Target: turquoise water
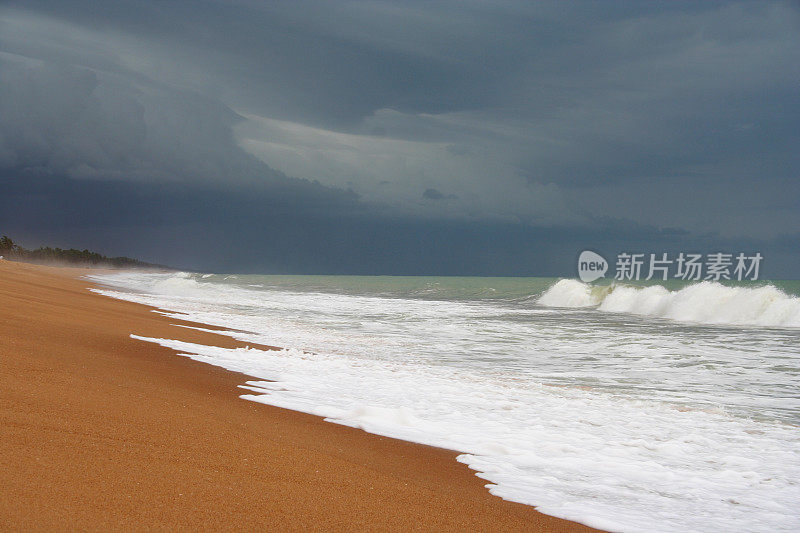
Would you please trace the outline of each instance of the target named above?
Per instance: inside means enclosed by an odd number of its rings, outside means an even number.
[[[248,284],[258,287],[309,292],[315,291],[345,294],[453,300],[476,299],[514,300],[538,296],[561,278],[533,277],[459,277],[437,276],[382,276],[246,275],[222,274],[202,275],[194,276],[200,281],[237,285]],[[727,281],[723,280],[722,285],[734,287],[760,287],[770,284],[792,296],[800,296],[800,280]],[[592,284],[599,286],[616,284],[640,287],[660,285],[670,290],[677,290],[691,284],[691,282],[670,279],[665,281],[644,281],[619,283],[612,280],[601,280]]]

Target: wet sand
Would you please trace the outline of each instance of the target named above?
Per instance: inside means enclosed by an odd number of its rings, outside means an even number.
[[[229,347],[244,346],[230,337],[183,328],[173,324],[199,325],[165,318],[146,306],[107,298],[90,292],[80,269],[45,267],[0,260],[0,530],[170,530],[181,529],[521,531],[593,531],[585,526],[541,514],[531,507],[504,501],[489,494],[484,481],[455,459],[455,452],[386,438],[326,422],[317,417],[238,399],[240,387],[250,377],[179,357],[172,350],[129,338],[131,333]]]

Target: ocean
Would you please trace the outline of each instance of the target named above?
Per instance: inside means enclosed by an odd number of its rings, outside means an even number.
[[[452,449],[486,482],[492,495],[534,506],[542,512],[613,531],[800,531],[800,282],[609,284],[588,285],[572,279],[534,278],[304,276],[232,275],[124,271],[89,276],[105,295],[155,306],[165,315],[238,330],[227,333],[239,340],[282,347],[279,351],[209,347],[170,339],[134,338],[170,347],[193,359],[253,376],[242,388],[243,399],[315,414],[334,422],[401,439]]]

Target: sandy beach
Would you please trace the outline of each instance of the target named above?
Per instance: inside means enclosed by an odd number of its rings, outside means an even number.
[[[591,531],[584,526],[538,513],[532,507],[511,503],[490,495],[483,481],[457,460],[454,452],[386,438],[326,422],[314,416],[239,400],[247,376],[179,357],[171,350],[131,339],[130,333],[229,347],[240,345],[230,337],[179,327],[193,324],[164,318],[147,307],[90,293],[79,269],[42,267],[0,260],[0,412],[2,431],[0,458],[0,530],[113,530],[235,529],[306,530]]]

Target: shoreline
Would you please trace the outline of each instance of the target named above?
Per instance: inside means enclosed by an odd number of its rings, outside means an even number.
[[[219,329],[213,326],[165,318],[144,305],[121,301],[90,292],[91,282],[78,278],[89,270],[0,261],[0,391],[4,432],[1,464],[4,490],[0,500],[0,525],[5,529],[255,529],[401,529],[541,531],[596,531],[584,525],[538,513],[534,508],[493,497],[472,470],[456,460],[457,452],[391,439],[322,420],[316,416],[242,400],[238,386],[253,378],[175,355],[173,350],[129,338],[131,334],[227,347],[254,346],[223,335],[189,329],[180,325]]]

